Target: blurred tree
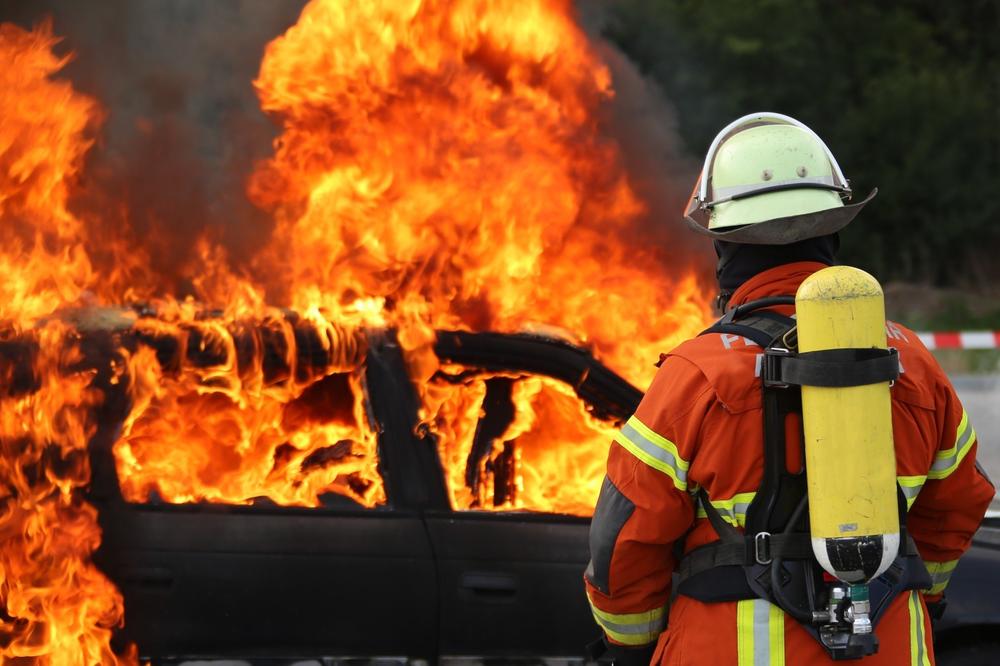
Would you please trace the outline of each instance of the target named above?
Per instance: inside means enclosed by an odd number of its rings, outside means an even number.
[[[676,106],[683,139],[691,154],[702,155],[716,132],[729,121],[750,111],[769,110],[787,113],[810,125],[828,142],[861,197],[877,185],[881,194],[843,235],[843,260],[875,272],[881,278],[984,286],[1000,279],[1000,150],[1000,0],[880,2],[876,0],[759,0],[753,3],[739,0],[618,0],[605,33],[658,82]]]

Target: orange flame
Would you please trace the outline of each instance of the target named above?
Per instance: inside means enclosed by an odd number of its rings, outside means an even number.
[[[251,503],[254,498],[265,497],[281,504],[317,506],[324,492],[337,492],[369,507],[385,502],[384,487],[376,469],[375,438],[366,421],[359,374],[366,346],[360,332],[342,329],[319,317],[300,322],[296,328],[312,333],[325,354],[319,367],[297,367],[296,338],[292,324],[277,313],[261,321],[207,319],[195,322],[182,312],[187,321],[167,324],[161,319],[139,321],[134,327],[150,338],[166,337],[179,342],[180,349],[190,353],[193,347],[212,358],[209,363],[194,364],[186,352],[179,359],[179,368],[168,377],[151,347],[142,347],[130,362],[133,408],[114,451],[123,494],[128,501],[146,502],[153,491],[166,502],[197,502]],[[263,346],[284,351],[277,374],[267,371]],[[237,346],[248,342],[253,349],[241,359]]]
[[[359,315],[359,303],[378,306],[379,318],[399,328],[413,376],[425,395],[425,417],[439,433],[457,508],[478,505],[458,483],[478,413],[475,398],[483,388],[456,387],[457,396],[428,398],[427,380],[438,366],[427,346],[437,328],[516,331],[554,326],[573,333],[607,363],[640,386],[649,381],[657,353],[696,331],[707,318],[701,291],[684,258],[681,272],[666,264],[667,253],[649,246],[641,225],[644,208],[629,181],[616,144],[601,132],[601,108],[613,98],[609,73],[574,22],[567,1],[537,0],[513,3],[484,0],[344,3],[336,0],[312,0],[295,26],[268,46],[257,84],[263,107],[282,121],[276,154],[252,179],[250,196],[274,212],[278,224],[273,243],[258,264],[283,280],[271,290],[296,308],[323,307],[347,317]],[[517,392],[519,438],[523,491],[514,507],[589,514],[601,479],[608,429],[556,397],[556,384],[531,381]],[[557,453],[583,444],[594,463],[570,477]]]
[[[6,23],[0,26],[0,82],[0,213],[1,270],[6,278],[0,283],[0,318],[28,325],[63,304],[75,301],[94,281],[91,264],[82,244],[82,223],[66,209],[69,188],[92,141],[84,135],[97,119],[96,102],[73,91],[71,85],[48,78],[67,63],[50,52],[56,41],[48,24],[31,33]]]
[[[51,77],[63,66],[48,25],[31,32],[0,24],[0,267],[8,278],[0,286],[0,344],[28,341],[37,348],[33,378],[23,390],[0,362],[0,657],[38,657],[47,663],[86,666],[136,660],[134,651],[116,656],[108,646],[112,629],[122,623],[122,597],[89,561],[101,538],[94,511],[80,496],[89,480],[87,442],[95,430],[94,407],[104,398],[79,365],[78,342],[86,327],[115,331],[120,353],[116,390],[126,390],[132,406],[113,451],[122,493],[127,501],[252,503],[261,497],[285,505],[317,506],[331,492],[371,508],[386,501],[362,388],[367,328],[395,327],[423,405],[421,417],[435,434],[455,509],[531,510],[588,515],[596,498],[613,424],[591,417],[569,386],[543,377],[510,376],[514,417],[474,466],[478,484],[467,484],[467,468],[489,376],[452,384],[432,380],[442,367],[432,350],[436,329],[556,332],[583,346],[639,387],[649,382],[657,353],[698,330],[708,314],[690,259],[672,255],[645,226],[647,212],[605,122],[614,94],[610,73],[573,19],[569,0],[371,0],[311,0],[296,25],[269,45],[256,84],[262,105],[282,126],[273,157],[255,171],[247,195],[276,220],[272,242],[256,257],[249,277],[230,267],[223,249],[201,238],[199,272],[188,275],[200,300],[174,301],[143,263],[153,250],[119,237],[89,246],[88,225],[66,207],[100,114],[97,103]],[[317,350],[319,360],[303,361],[304,345]]]
[[[85,135],[97,119],[97,104],[50,77],[67,62],[51,54],[55,41],[47,24],[30,33],[8,24],[0,29],[0,160],[0,271],[0,319],[3,343],[13,345],[9,359],[18,360],[37,348],[37,360],[30,377],[15,377],[12,363],[5,363],[0,404],[0,657],[38,657],[42,663],[78,666],[134,661],[134,653],[119,657],[108,648],[112,630],[122,622],[122,597],[89,560],[100,539],[95,510],[83,501],[80,493],[89,480],[87,445],[94,428],[92,409],[102,398],[90,385],[92,373],[73,369],[80,359],[72,332],[59,322],[43,319],[60,306],[80,300],[96,280],[83,244],[82,223],[66,209],[69,190],[91,141]],[[34,325],[34,333],[22,333]]]

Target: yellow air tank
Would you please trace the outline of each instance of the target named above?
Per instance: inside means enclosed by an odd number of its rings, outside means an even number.
[[[899,547],[899,523],[889,381],[857,386],[829,387],[802,385],[801,393],[812,546],[815,556],[826,571],[846,583],[863,584],[884,572],[895,558]],[[848,348],[886,349],[884,297],[878,281],[864,271],[844,265],[820,270],[802,283],[795,297],[799,353]]]

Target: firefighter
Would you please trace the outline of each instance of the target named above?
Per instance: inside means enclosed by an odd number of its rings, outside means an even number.
[[[795,356],[794,295],[805,280],[837,262],[838,234],[876,194],[849,205],[850,188],[830,150],[811,129],[786,115],[763,113],[742,117],[722,130],[711,145],[684,219],[691,228],[715,240],[720,309],[727,315],[711,329],[662,356],[657,374],[637,410],[614,438],[590,533],[591,561],[583,577],[594,617],[605,633],[603,643],[618,663],[757,665],[824,664],[834,658],[861,658],[864,666],[888,665],[927,666],[934,663],[931,618],[943,609],[947,582],[977,529],[995,489],[976,462],[976,433],[945,374],[912,331],[891,321],[884,324],[888,347],[864,363],[872,379],[845,365],[845,386],[876,382],[892,396],[886,403],[895,468],[899,538],[893,566],[870,582],[872,639],[851,623],[835,599],[856,594],[821,569],[810,547],[804,467],[801,391],[773,375],[781,356]],[[833,469],[808,470],[849,487],[859,482],[844,470],[865,470],[866,460]],[[829,607],[843,621],[819,620]],[[867,415],[844,413],[842,422]]]

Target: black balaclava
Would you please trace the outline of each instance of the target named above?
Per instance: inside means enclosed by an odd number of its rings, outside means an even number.
[[[786,245],[770,245],[742,244],[719,240],[713,241],[718,259],[716,274],[720,289],[717,304],[720,312],[724,312],[734,291],[745,282],[756,274],[783,264],[806,261],[812,261],[832,265],[836,264],[836,255],[840,244],[839,235],[835,234],[813,238]]]

